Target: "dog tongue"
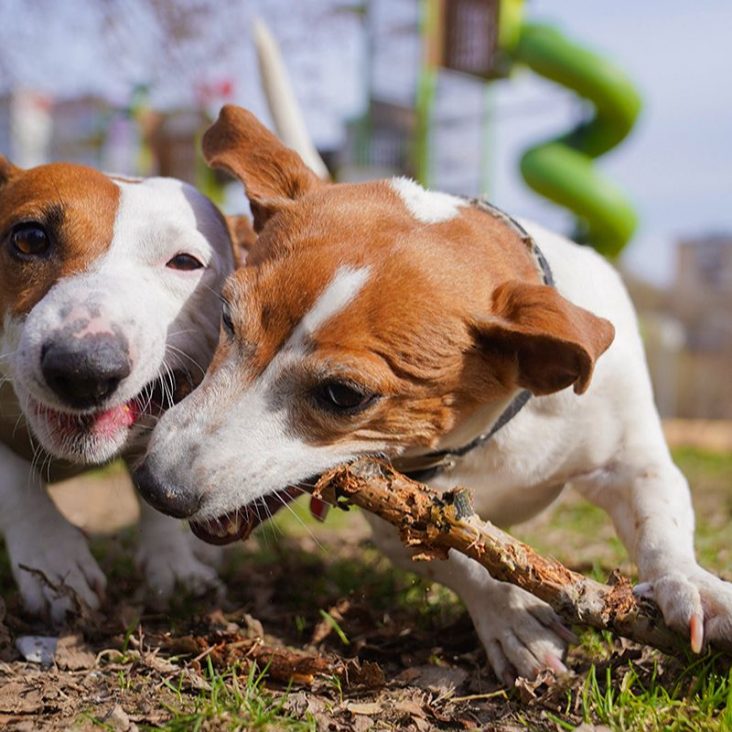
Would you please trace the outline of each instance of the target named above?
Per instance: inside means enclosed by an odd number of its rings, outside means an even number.
[[[91,432],[101,436],[112,436],[122,429],[131,427],[137,420],[140,414],[139,410],[135,405],[127,404],[123,404],[100,412],[93,415],[93,418],[89,427]]]

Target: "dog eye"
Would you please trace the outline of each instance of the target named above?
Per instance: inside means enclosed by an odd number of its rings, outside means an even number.
[[[195,257],[189,254],[181,253],[175,256],[166,263],[166,267],[177,270],[184,271],[188,271],[203,268],[204,265]]]
[[[229,304],[224,300],[222,308],[222,323],[224,328],[229,335],[233,337],[235,333],[233,321]]]
[[[50,241],[48,235],[40,224],[34,223],[25,223],[17,226],[11,231],[11,239],[12,253],[22,259],[46,255],[50,247]]]
[[[351,414],[361,411],[371,404],[377,397],[377,395],[346,383],[337,381],[330,381],[319,385],[315,391],[315,399],[322,408],[333,412]]]

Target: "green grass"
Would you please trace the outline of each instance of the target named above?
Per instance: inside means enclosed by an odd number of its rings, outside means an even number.
[[[241,676],[237,667],[233,667],[223,674],[216,672],[209,660],[206,676],[210,689],[194,698],[192,710],[188,697],[182,693],[181,686],[168,685],[169,690],[177,696],[179,706],[168,707],[173,717],[163,725],[142,729],[160,729],[170,732],[196,732],[213,727],[218,730],[285,730],[293,732],[316,732],[315,719],[307,713],[304,719],[295,719],[283,708],[287,700],[287,693],[274,694],[264,686],[266,671],[258,672],[253,664],[246,676]]]
[[[718,659],[706,657],[695,662],[670,683],[662,678],[659,664],[654,662],[649,676],[647,669],[640,669],[631,662],[623,669],[621,679],[614,678],[612,667],[591,666],[579,693],[583,722],[607,724],[611,729],[632,732],[640,730],[697,731],[732,730],[732,672],[719,672]]]

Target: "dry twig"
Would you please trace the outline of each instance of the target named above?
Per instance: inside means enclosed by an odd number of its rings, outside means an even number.
[[[354,504],[377,515],[397,527],[403,542],[414,550],[414,560],[446,559],[449,548],[459,551],[483,565],[494,578],[517,585],[548,603],[566,622],[611,632],[636,642],[652,646],[667,653],[676,654],[688,646],[688,641],[666,626],[658,609],[653,602],[637,598],[628,579],[614,572],[609,585],[602,584],[570,570],[556,560],[546,558],[475,514],[468,491],[463,488],[456,488],[441,494],[400,474],[386,462],[370,459],[361,459],[351,464],[338,467],[322,476],[312,494],[334,505]]]

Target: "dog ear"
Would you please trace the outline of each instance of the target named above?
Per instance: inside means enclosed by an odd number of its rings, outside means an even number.
[[[257,239],[257,235],[249,218],[244,215],[230,215],[225,217],[227,226],[232,243],[235,263],[237,267],[242,266],[245,262],[249,251]]]
[[[517,384],[538,396],[557,392],[573,384],[575,393],[580,394],[588,389],[596,361],[612,343],[615,331],[611,322],[567,301],[553,287],[510,281],[499,286],[493,294],[494,315],[478,324],[479,343],[485,355],[512,359],[517,366]]]
[[[286,147],[247,110],[233,105],[224,105],[217,121],[205,132],[202,144],[204,157],[211,167],[225,169],[242,182],[251,204],[255,230],[259,231],[270,217],[279,210],[286,208],[289,201],[299,198],[323,184],[316,174],[308,168],[296,152]]]
[[[16,174],[21,170],[15,166],[4,156],[0,153],[0,186],[2,186]]]

